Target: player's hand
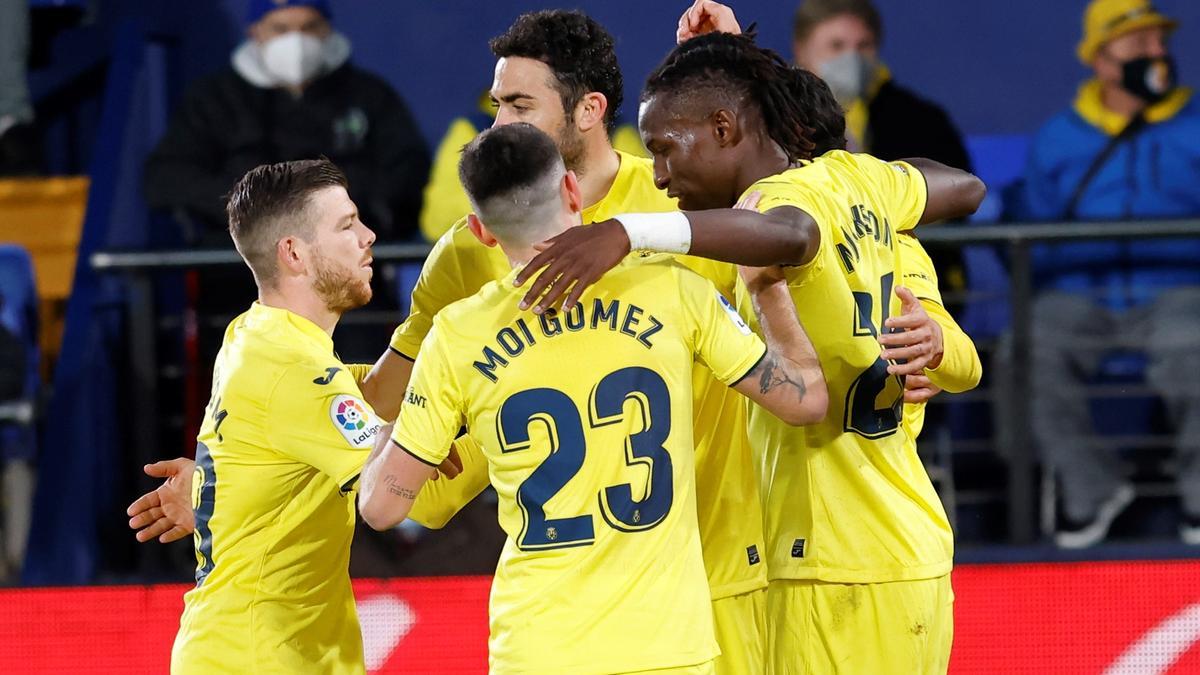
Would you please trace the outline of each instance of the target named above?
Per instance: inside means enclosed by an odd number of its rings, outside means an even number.
[[[905,403],[924,403],[940,393],[942,389],[933,383],[927,376],[920,374],[908,375],[905,379],[905,388],[903,399]]]
[[[676,35],[677,43],[681,43],[691,38],[713,32],[725,32],[739,35],[742,31],[731,8],[713,0],[697,0],[683,13],[678,22]]]
[[[558,235],[535,246],[539,253],[516,275],[514,286],[522,286],[539,270],[543,270],[529,288],[519,306],[523,310],[532,307],[535,314],[542,314],[566,294],[562,310],[569,311],[579,299],[584,291],[598,280],[603,274],[616,266],[631,251],[631,243],[625,230],[619,221],[610,219],[590,225],[573,227]]]
[[[137,531],[135,535],[138,541],[143,543],[155,538],[161,543],[168,543],[190,535],[196,529],[191,498],[191,486],[196,463],[186,457],[147,465],[143,469],[148,476],[167,479],[157,489],[140,497],[128,507],[127,513],[130,517],[129,526]]]
[[[753,295],[758,293],[777,284],[787,284],[782,266],[776,265],[764,267],[758,267],[738,266],[739,273],[749,293]]]
[[[433,479],[437,480],[440,475],[444,475],[447,479],[454,479],[462,472],[463,464],[458,452],[456,445],[452,443],[447,457],[438,467],[438,472],[433,473]]]
[[[935,368],[941,363],[944,347],[942,329],[927,313],[909,289],[898,285],[895,291],[901,302],[901,315],[887,319],[884,327],[890,331],[880,336],[879,341],[883,348],[881,356],[886,360],[903,360],[904,363],[890,364],[887,369],[890,375],[910,375],[919,374],[926,368]]]

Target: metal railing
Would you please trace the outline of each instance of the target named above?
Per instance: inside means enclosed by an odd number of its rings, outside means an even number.
[[[925,226],[916,231],[923,244],[931,248],[994,245],[1006,251],[1011,309],[1012,348],[1016,363],[1023,363],[1031,352],[1032,332],[1033,271],[1031,251],[1036,244],[1067,241],[1184,237],[1200,237],[1200,220],[1055,223],[1019,225]],[[131,348],[137,402],[145,413],[154,409],[155,352],[152,277],[155,271],[238,264],[242,261],[233,250],[183,250],[177,251],[97,252],[89,260],[95,270],[126,275],[132,285],[130,312]],[[993,375],[994,395],[1003,398],[1013,418],[996,422],[1008,425],[1012,448],[1008,448],[1007,515],[1009,539],[1016,543],[1031,543],[1036,536],[1034,511],[1038,498],[1034,442],[1029,424],[1031,379],[1029,368],[1013,368]],[[419,261],[426,256],[430,248],[422,244],[377,245],[372,251],[377,262]],[[153,440],[144,429],[138,442],[148,444],[152,453]]]

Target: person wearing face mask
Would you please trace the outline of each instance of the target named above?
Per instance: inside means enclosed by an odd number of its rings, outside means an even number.
[[[1033,431],[1037,443],[1060,479],[1063,521],[1055,538],[1062,547],[1081,548],[1103,541],[1113,521],[1133,500],[1136,493],[1111,449],[1096,446],[1085,383],[1112,348],[1136,348],[1147,355],[1146,381],[1164,400],[1175,438],[1183,516],[1180,533],[1185,543],[1200,544],[1200,378],[1200,239],[1176,240],[1091,241],[1034,248],[1035,287],[1041,292],[1034,303],[1032,331]],[[1011,207],[1026,221],[1055,221],[1183,218],[1200,217],[1200,105],[1189,88],[1179,86],[1167,39],[1178,25],[1144,0],[1093,0],[1085,11],[1078,58],[1094,72],[1082,85],[1072,106],[1048,121],[1033,141],[1019,201]]]
[[[803,0],[794,17],[792,46],[796,64],[819,75],[824,79],[846,111],[847,139],[851,150],[869,153],[888,161],[911,157],[926,157],[959,169],[971,171],[970,161],[959,132],[943,109],[895,83],[887,66],[880,60],[879,49],[882,38],[882,23],[879,13],[870,0]]]
[[[351,64],[351,42],[332,27],[329,0],[251,0],[248,4],[248,38],[232,54],[230,66],[191,86],[164,136],[145,163],[144,192],[151,208],[169,210],[185,223],[185,238],[191,243],[228,246],[221,196],[237,178],[256,165],[326,156],[344,169],[363,217],[384,241],[414,237],[423,186],[428,175],[430,154],[406,104],[384,80]]]
[[[880,14],[870,0],[803,0],[794,15],[792,48],[795,64],[818,75],[827,83],[846,113],[847,150],[865,152],[888,161],[914,157],[925,157],[968,172],[973,168],[961,137],[946,111],[896,83],[878,55],[883,33]],[[951,297],[965,290],[966,280],[961,254],[957,249],[941,248],[929,251],[943,290]],[[952,303],[948,308],[954,313],[959,307]]]

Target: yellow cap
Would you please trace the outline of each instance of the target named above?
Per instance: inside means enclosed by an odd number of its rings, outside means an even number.
[[[1158,12],[1148,0],[1092,0],[1085,11],[1083,23],[1083,37],[1077,48],[1077,55],[1085,65],[1090,65],[1098,50],[1110,40],[1133,31],[1145,28],[1161,26],[1173,31],[1177,26],[1177,22]]]

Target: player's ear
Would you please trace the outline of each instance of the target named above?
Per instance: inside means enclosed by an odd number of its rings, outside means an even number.
[[[564,202],[569,208],[572,214],[579,213],[584,209],[581,186],[574,171],[568,170],[565,174],[562,182],[561,189]]]
[[[737,144],[740,140],[741,133],[738,116],[732,111],[722,108],[712,113],[710,120],[713,137],[721,148]]]
[[[293,274],[304,274],[306,270],[305,257],[305,242],[297,237],[289,236],[279,240],[276,245],[276,263],[281,273],[286,272]]]
[[[576,107],[574,119],[577,126],[581,132],[586,132],[598,126],[603,126],[608,106],[607,98],[599,92],[590,92],[584,95]]]
[[[475,213],[468,214],[468,226],[473,235],[484,245],[490,247],[496,246],[498,242]]]

